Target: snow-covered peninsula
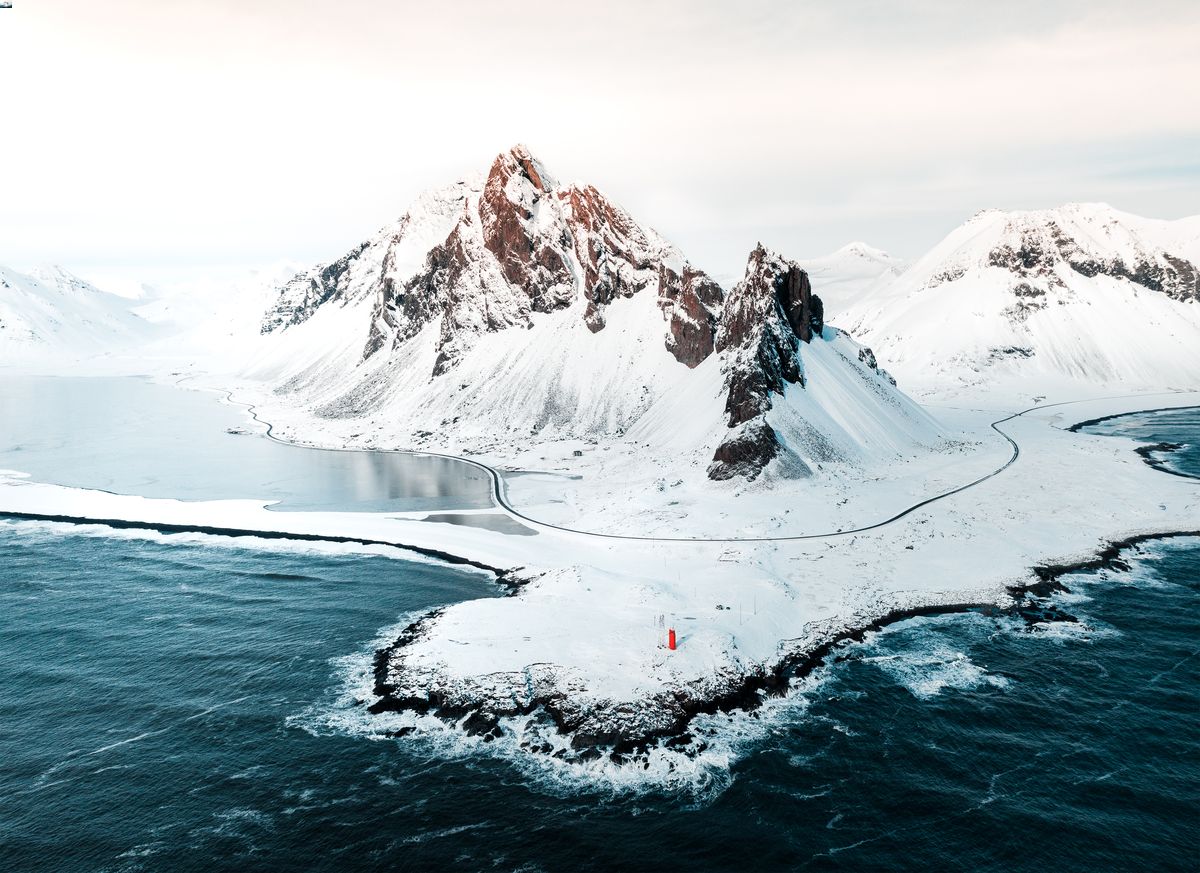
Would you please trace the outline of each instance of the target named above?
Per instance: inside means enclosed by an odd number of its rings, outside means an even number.
[[[839,640],[904,615],[978,605],[1011,606],[1040,568],[1079,561],[1128,536],[1200,529],[1200,496],[1192,480],[1160,475],[1125,440],[1070,432],[1077,422],[1135,410],[1200,405],[1191,349],[1197,344],[1197,224],[1146,221],[1092,206],[1025,214],[982,213],[909,268],[860,242],[823,259],[795,259],[754,245],[739,280],[725,290],[669,243],[589,184],[560,184],[531,152],[519,145],[497,156],[485,175],[425,194],[402,217],[340,258],[294,275],[272,294],[257,330],[226,330],[219,356],[174,358],[157,325],[155,376],[245,408],[244,433],[324,450],[402,451],[460,458],[491,481],[493,509],[457,512],[456,523],[430,524],[429,513],[270,511],[263,501],[183,501],[49,485],[9,472],[0,479],[0,515],[178,532],[332,540],[473,566],[501,580],[509,596],[469,601],[411,618],[380,650],[354,694],[382,732],[454,731],[523,754],[576,763],[615,753],[617,765],[705,752],[693,722],[716,712],[751,710],[797,681]],[[92,324],[131,343],[141,321],[123,310]],[[6,272],[15,304],[49,295],[37,281]],[[112,302],[87,286],[75,308]]]

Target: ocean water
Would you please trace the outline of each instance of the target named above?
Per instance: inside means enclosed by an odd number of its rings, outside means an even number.
[[[253,548],[204,537],[107,536],[103,531],[12,522],[0,528],[0,869],[17,871],[168,870],[409,870],[780,869],[1195,870],[1200,844],[1200,541],[1151,545],[1126,572],[1077,574],[1057,602],[1081,621],[1029,627],[1016,618],[971,614],[908,620],[850,647],[788,700],[712,728],[726,744],[727,762],[693,778],[588,782],[530,768],[517,757],[471,745],[387,738],[347,695],[348,677],[386,631],[416,609],[496,593],[485,576],[388,556],[263,544]]]
[[[415,614],[438,605],[500,594],[486,575],[419,561],[393,550],[155,535],[36,523],[0,522],[0,871],[245,870],[952,870],[1197,870],[1200,856],[1200,540],[1178,539],[1150,544],[1129,558],[1130,570],[1072,574],[1053,603],[1079,620],[1031,625],[1013,616],[978,612],[905,621],[845,648],[791,694],[754,713],[710,718],[696,726],[710,747],[698,761],[664,755],[648,770],[599,762],[589,769],[564,765],[438,727],[397,738],[360,704],[371,652]],[[1103,431],[1187,445],[1168,460],[1177,470],[1200,470],[1200,424],[1181,412],[1105,421]],[[109,473],[126,478],[136,467],[119,446],[105,449]],[[186,473],[164,465],[154,487],[187,483]]]

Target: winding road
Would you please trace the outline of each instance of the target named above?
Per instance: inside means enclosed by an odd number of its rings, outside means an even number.
[[[1032,412],[1087,402],[1145,397],[1169,396],[1187,392],[1170,391],[1147,394],[1131,394],[1039,404],[1011,414],[990,423],[990,428],[1008,442],[1012,449],[1010,457],[996,469],[965,484],[924,499],[883,520],[855,528],[818,533],[752,537],[669,537],[606,533],[579,529],[538,520],[524,513],[509,502],[503,477],[498,470],[480,461],[462,456],[432,452],[395,449],[374,449],[324,448],[306,445],[283,439],[274,434],[272,424],[258,416],[255,406],[235,399],[232,392],[226,389],[207,389],[224,393],[228,402],[245,408],[252,419],[264,427],[266,437],[281,444],[320,451],[363,451],[445,458],[472,465],[488,474],[491,482],[492,497],[497,506],[513,517],[535,527],[583,536],[615,540],[670,543],[687,542],[728,543],[781,542],[834,538],[859,534],[885,527],[929,505],[965,491],[1001,474],[1017,461],[1021,451],[1020,446],[1012,436],[1001,429],[1000,425]]]

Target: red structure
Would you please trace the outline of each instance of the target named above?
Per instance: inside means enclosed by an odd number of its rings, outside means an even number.
[[[676,633],[674,628],[670,628],[668,632],[668,647],[671,651],[676,649]]]

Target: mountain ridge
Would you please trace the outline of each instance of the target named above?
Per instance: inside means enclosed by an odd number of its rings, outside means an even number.
[[[154,327],[133,311],[140,302],[103,291],[59,265],[37,266],[25,274],[0,265],[0,363],[43,363],[57,361],[73,362],[90,355],[107,354],[131,349],[154,334]]]
[[[935,438],[937,426],[912,405],[879,394],[899,391],[842,332],[824,329],[820,300],[800,265],[755,248],[745,276],[730,295],[665,239],[585,182],[561,185],[525,147],[517,146],[495,157],[480,187],[465,182],[429,196],[395,223],[333,263],[301,274],[281,290],[279,303],[268,312],[262,328],[275,347],[250,373],[277,384],[279,393],[305,405],[317,418],[357,418],[399,438],[393,415],[412,425],[405,438],[417,442],[467,438],[472,448],[491,444],[486,434],[597,439],[623,435],[675,391],[696,396],[687,417],[699,421],[691,448],[708,455],[703,467],[712,479],[756,478],[769,466],[788,475],[809,475],[817,462],[863,460],[854,438],[830,415],[799,403],[780,403],[773,425],[764,418],[775,397],[806,390],[799,343],[838,346],[825,373],[845,368],[844,404],[877,410],[863,419],[884,421],[894,415],[905,446],[913,450]],[[410,238],[408,227],[430,228],[429,234]],[[511,394],[511,401],[500,408],[490,398]]]
[[[873,288],[850,306],[845,323],[883,354],[908,384],[920,383],[934,390],[1001,380],[1038,379],[1143,386],[1193,384],[1200,379],[1200,365],[1194,352],[1200,336],[1200,216],[1166,222],[1123,213],[1105,204],[1083,203],[1042,210],[981,210],[899,276]]]

